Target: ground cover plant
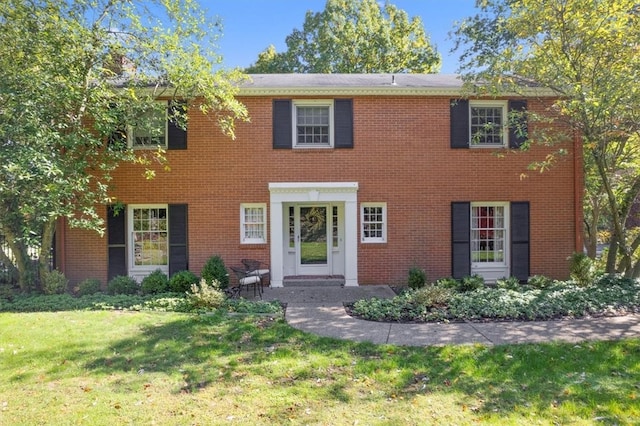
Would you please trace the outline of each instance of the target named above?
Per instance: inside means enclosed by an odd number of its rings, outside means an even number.
[[[319,337],[294,330],[280,318],[253,316],[200,315],[166,312],[108,310],[24,313],[0,312],[0,424],[222,424],[259,425],[278,424],[387,425],[460,424],[633,424],[640,416],[640,339],[572,344],[539,344],[490,347],[479,345],[414,348],[351,342]]]
[[[512,279],[499,280],[495,286],[485,286],[479,277],[467,277],[460,280],[445,279],[419,289],[408,289],[401,291],[399,295],[391,299],[375,299],[360,300],[347,307],[352,315],[370,320],[381,321],[398,321],[402,322],[515,320],[545,320],[559,318],[626,314],[640,311],[640,285],[637,280],[607,275],[600,277],[588,285],[583,283],[554,281],[535,276],[528,284],[520,284]]]

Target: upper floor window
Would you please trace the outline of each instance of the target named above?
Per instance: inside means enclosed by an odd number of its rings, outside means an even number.
[[[361,236],[362,242],[373,243],[377,243],[386,242],[386,203],[362,203],[361,208]]]
[[[294,147],[302,148],[333,147],[333,101],[294,101],[294,107],[293,112],[295,116],[293,120],[294,126]]]
[[[168,123],[167,116],[167,101],[158,101],[157,107],[151,109],[140,116],[137,121],[129,126],[128,137],[130,146],[134,148],[154,148],[167,146]]]
[[[508,133],[506,113],[507,105],[506,101],[500,101],[496,102],[490,101],[471,101],[469,115],[470,135],[470,139],[469,143],[471,147],[500,147],[505,145],[506,136]]]

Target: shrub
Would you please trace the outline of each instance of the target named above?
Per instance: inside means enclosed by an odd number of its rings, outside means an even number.
[[[100,280],[93,278],[89,278],[82,281],[74,288],[74,292],[79,296],[91,295],[96,293],[101,290],[101,284]]]
[[[475,274],[470,276],[464,277],[460,280],[458,290],[462,292],[468,292],[480,289],[484,287],[484,279],[479,275]]]
[[[446,306],[452,294],[451,290],[447,288],[436,286],[429,286],[416,290],[413,297],[416,304],[429,308]]]
[[[512,276],[508,278],[505,277],[497,280],[496,283],[496,287],[499,288],[514,290],[518,290],[521,288],[519,279],[517,278]]]
[[[138,293],[139,289],[139,285],[134,278],[127,276],[116,276],[109,281],[107,285],[107,293],[112,295],[119,294],[129,294],[129,295]]]
[[[594,277],[593,270],[593,263],[592,259],[582,252],[574,252],[568,259],[570,263],[570,276],[575,283],[580,286],[587,286],[592,282]]]
[[[221,256],[212,256],[207,261],[203,267],[201,273],[201,278],[211,285],[216,285],[220,289],[226,289],[229,285],[229,278],[227,270]]]
[[[457,290],[459,286],[459,282],[457,279],[450,277],[446,277],[448,278],[442,278],[438,279],[435,283],[435,286],[439,287],[453,290]]]
[[[553,280],[543,275],[534,275],[534,276],[528,278],[528,284],[533,287],[538,289],[542,289],[547,288],[553,283]]]
[[[188,270],[184,270],[176,273],[169,279],[169,290],[173,292],[180,293],[186,292],[190,290],[192,284],[197,284],[199,281],[198,277],[192,272]]]
[[[157,269],[143,279],[141,283],[141,287],[143,294],[155,294],[167,292],[169,289],[169,280],[166,274],[159,269]]]
[[[408,282],[408,286],[413,289],[419,289],[424,287],[426,283],[426,275],[425,271],[417,267],[412,267],[409,271]]]
[[[66,292],[68,285],[68,281],[62,272],[56,270],[52,270],[54,271],[46,272],[43,274],[41,283],[43,292],[48,295],[57,294],[62,294]]]
[[[194,309],[216,309],[220,307],[225,300],[225,295],[223,291],[221,291],[217,283],[209,284],[204,278],[201,279],[199,284],[192,284],[190,291],[187,295],[190,303]]]

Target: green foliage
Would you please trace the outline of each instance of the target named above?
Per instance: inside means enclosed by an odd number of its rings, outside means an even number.
[[[201,270],[201,278],[207,282],[208,284],[218,286],[216,287],[223,290],[229,287],[229,276],[223,260],[220,256],[215,255],[209,258]]]
[[[503,278],[496,280],[496,287],[506,289],[514,290],[518,290],[520,287],[520,281],[515,277],[511,277],[507,278]]]
[[[381,7],[376,0],[328,0],[323,11],[317,13],[307,12],[302,30],[295,29],[286,39],[287,52],[277,53],[272,45],[259,55],[257,63],[245,70],[250,73],[402,73],[424,73],[437,72],[440,65],[440,57],[425,32],[421,19],[417,17],[409,18],[406,12],[387,2]]]
[[[44,294],[52,295],[53,294],[62,294],[66,292],[68,287],[69,282],[62,272],[58,270],[52,270],[54,271],[47,272],[42,275],[41,280],[42,290]]]
[[[457,292],[464,292],[476,290],[480,288],[484,287],[484,280],[480,275],[474,274],[475,275],[463,277],[462,279],[457,279],[449,277],[447,278],[442,278],[436,281],[435,286],[441,287],[453,290]]]
[[[143,294],[154,294],[165,293],[169,291],[169,279],[165,273],[158,269],[150,274],[143,278],[141,283],[141,287]]]
[[[192,307],[197,310],[214,310],[220,308],[226,299],[225,294],[215,282],[211,284],[206,280],[202,278],[199,284],[192,284],[191,289],[187,296],[189,302]]]
[[[424,287],[427,279],[426,274],[424,270],[417,267],[413,267],[409,269],[408,284],[409,288],[414,289],[418,289]]]
[[[131,277],[127,276],[116,276],[109,281],[107,285],[107,293],[111,295],[115,295],[119,294],[130,295],[136,294],[140,291],[140,287],[136,280]]]
[[[28,248],[40,247],[40,269],[47,264],[56,221],[63,216],[70,226],[102,232],[104,224],[96,206],[106,203],[113,171],[120,163],[131,162],[142,165],[146,176],[154,176],[154,164],[167,165],[163,151],[129,149],[125,144],[105,146],[115,130],[136,121],[142,114],[165,107],[154,101],[160,96],[169,98],[179,95],[194,111],[214,115],[222,132],[234,138],[234,122],[247,119],[247,110],[236,98],[238,83],[245,78],[236,70],[228,71],[220,67],[221,59],[214,49],[219,32],[218,21],[209,17],[192,0],[126,1],[7,0],[0,3],[0,45],[4,46],[0,60],[0,90],[2,101],[0,120],[0,228],[17,260],[18,278],[22,290],[28,290],[37,278],[37,266],[29,261]],[[183,127],[187,119],[185,110],[172,109],[171,119]],[[126,83],[126,91],[118,83]]]
[[[79,296],[83,296],[90,295],[97,293],[101,290],[101,284],[100,280],[91,278],[87,278],[79,283],[74,289],[74,293]]]
[[[541,289],[547,288],[553,284],[553,280],[543,275],[535,275],[531,277],[530,276],[527,283],[534,288]]]
[[[593,263],[592,259],[582,252],[575,252],[568,258],[569,262],[570,276],[577,285],[582,286],[586,286],[592,283],[594,278],[593,267]]]
[[[184,270],[178,272],[171,276],[169,280],[169,290],[173,292],[180,293],[186,292],[190,290],[192,284],[197,284],[199,281],[198,277],[192,272],[188,270]]]
[[[589,315],[608,315],[640,311],[640,283],[631,279],[610,275],[598,278],[596,285],[578,286],[571,282],[556,282],[546,288],[535,288],[531,286],[521,286],[517,289],[493,287],[485,287],[470,291],[459,291],[451,293],[451,285],[447,289],[443,286],[426,287],[417,291],[408,291],[391,299],[378,299],[358,300],[352,306],[352,314],[371,320],[390,321],[443,321],[496,319],[501,320],[545,320],[566,317],[581,317]],[[433,292],[437,288],[450,292],[449,294]]]

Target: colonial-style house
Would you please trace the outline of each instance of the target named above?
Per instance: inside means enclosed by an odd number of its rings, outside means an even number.
[[[231,267],[245,258],[259,259],[270,266],[270,286],[282,286],[295,277],[338,278],[347,286],[405,283],[411,267],[423,268],[430,280],[479,274],[489,281],[511,276],[524,280],[539,273],[554,278],[568,277],[567,256],[581,248],[583,174],[579,140],[566,142],[567,152],[550,171],[523,176],[533,161],[543,159],[552,149],[535,145],[521,153],[522,134],[508,127],[510,110],[543,112],[550,103],[550,93],[531,87],[527,95],[510,98],[464,97],[461,81],[455,75],[255,75],[240,89],[239,98],[247,107],[252,121],[238,124],[234,141],[223,135],[212,119],[191,108],[186,132],[161,117],[156,120],[163,136],[156,141],[166,149],[171,171],[159,171],[154,179],[146,181],[139,166],[124,164],[116,171],[112,193],[119,206],[100,207],[108,228],[105,236],[60,225],[56,242],[56,265],[74,283],[88,277],[106,281],[119,274],[141,278],[158,268],[169,274],[186,269],[198,274],[209,257],[217,254]],[[130,130],[128,143],[135,148],[146,138]]]

